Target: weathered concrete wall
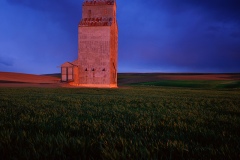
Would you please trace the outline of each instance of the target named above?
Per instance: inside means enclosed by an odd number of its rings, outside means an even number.
[[[116,17],[116,4],[113,0],[109,3],[110,2],[103,3],[105,2],[101,2],[95,1],[95,3],[85,3],[84,1],[82,8],[82,16],[83,20],[85,18],[102,17]],[[91,2],[90,0],[89,2]]]
[[[83,15],[82,18],[86,18],[101,17],[112,17],[114,16],[114,12],[113,9],[114,9],[112,5],[105,5],[107,6],[101,5],[97,5],[95,6],[83,6],[83,10],[82,11]]]
[[[110,58],[112,66],[111,69],[111,81],[110,83],[114,85],[115,84],[117,84],[117,70],[118,72],[117,68],[118,64],[117,62],[118,62],[117,58],[118,60],[118,28],[116,22],[113,22],[112,26],[111,27],[110,45]]]
[[[100,27],[79,27],[79,56],[78,54],[79,60],[79,83],[84,84],[110,84],[110,64],[109,66],[110,58],[110,27],[108,26],[102,26]]]
[[[93,87],[117,87],[117,61],[118,31],[116,19],[116,4],[111,1],[111,3],[106,3],[99,2],[102,4],[94,3],[83,4],[83,11],[82,15],[83,17],[79,24],[78,35],[79,38],[78,43],[78,79],[74,81],[74,85],[78,86]]]

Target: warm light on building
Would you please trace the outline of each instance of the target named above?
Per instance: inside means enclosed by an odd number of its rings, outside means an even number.
[[[78,59],[73,62],[68,62],[64,63],[61,67],[62,79],[63,82],[69,82],[70,85],[86,87],[103,87],[112,88],[117,87],[117,68],[118,46],[118,29],[116,17],[116,0],[87,0],[83,2],[82,9],[82,18],[79,24],[78,29]]]

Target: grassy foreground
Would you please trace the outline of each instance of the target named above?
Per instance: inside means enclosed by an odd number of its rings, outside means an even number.
[[[232,90],[174,88],[168,87],[146,87],[134,86],[117,89],[76,89],[56,88],[52,89],[44,88],[0,88],[0,159],[184,159],[240,159],[240,93],[239,89]]]

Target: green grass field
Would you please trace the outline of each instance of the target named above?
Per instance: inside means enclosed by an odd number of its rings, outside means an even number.
[[[197,89],[234,89],[239,89],[240,87],[240,81],[232,80],[233,81],[225,80],[220,81],[218,80],[162,80],[160,81],[146,82],[138,83],[134,83],[130,85],[153,86],[171,87],[194,88]]]
[[[162,81],[160,82],[151,82],[135,84],[117,89],[112,89],[36,88],[0,88],[0,159],[119,159],[240,159],[240,97],[239,82],[231,82],[227,83],[215,82],[200,83],[196,81],[192,82],[188,81]]]

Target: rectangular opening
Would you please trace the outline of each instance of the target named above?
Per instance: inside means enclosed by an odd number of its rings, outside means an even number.
[[[68,81],[72,81],[73,79],[73,69],[74,68],[70,67],[68,69]]]
[[[88,17],[91,18],[91,10],[88,10]]]
[[[61,77],[62,81],[66,82],[67,80],[67,68],[63,67],[61,69]]]
[[[61,70],[61,80],[64,82],[73,81],[74,80],[73,71],[73,67],[62,67]]]

